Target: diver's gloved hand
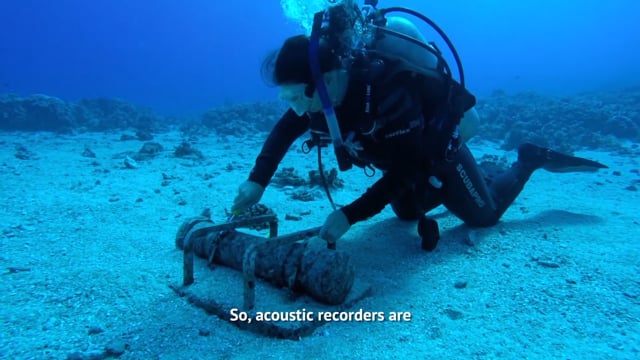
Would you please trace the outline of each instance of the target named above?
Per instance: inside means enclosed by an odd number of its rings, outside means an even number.
[[[328,216],[324,224],[319,233],[319,237],[324,240],[329,244],[335,244],[338,239],[345,233],[349,230],[350,226],[349,222],[345,214],[340,210],[335,210]]]
[[[266,188],[255,182],[251,181],[246,181],[239,186],[238,193],[234,200],[231,211],[235,214],[241,212],[254,205],[258,203],[262,196]]]

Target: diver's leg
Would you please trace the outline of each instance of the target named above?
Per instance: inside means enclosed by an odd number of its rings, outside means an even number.
[[[472,155],[466,146],[462,146],[450,163],[446,163],[439,173],[442,178],[444,195],[443,204],[453,213],[467,224],[473,226],[490,226],[496,223],[520,193],[534,171],[540,168],[555,172],[582,171],[594,171],[607,166],[591,160],[559,153],[552,150],[526,143],[520,146],[518,150],[518,160],[509,168],[504,171],[493,176],[489,187],[482,177],[481,172]]]
[[[490,188],[496,205],[496,210],[500,217],[512,203],[522,190],[524,186],[534,171],[541,168],[553,172],[595,171],[602,168],[606,168],[606,165],[591,160],[560,153],[547,148],[537,146],[529,143],[525,143],[518,148],[518,160],[506,171],[496,177],[491,184]]]
[[[494,178],[490,186],[491,192],[496,205],[496,212],[501,216],[513,202],[523,189],[525,184],[535,170],[541,167],[541,162],[536,159],[529,159],[519,154],[518,160],[511,165],[506,171]]]
[[[436,189],[427,188],[428,185],[424,185],[420,184],[415,186],[410,190],[405,192],[396,198],[391,204],[392,209],[398,218],[402,220],[411,221],[418,220],[427,212],[442,204],[442,200],[438,190]]]
[[[497,210],[492,194],[485,181],[483,174],[467,146],[463,144],[450,161],[443,164],[435,173],[442,182],[443,205],[451,212],[470,226],[490,226],[497,223],[502,213]]]
[[[397,217],[401,220],[410,221],[416,220],[422,215],[421,210],[419,204],[416,200],[415,191],[412,189],[404,192],[390,203],[393,211]]]
[[[457,152],[451,162],[446,162],[441,165],[431,169],[431,176],[435,176],[438,181],[428,181],[416,187],[420,196],[416,196],[415,190],[410,196],[421,201],[421,207],[424,213],[442,204],[455,215],[469,225],[476,226],[489,226],[495,224],[498,220],[494,205],[485,181],[484,176],[494,174],[483,174],[467,147],[463,145],[461,149]],[[427,251],[435,250],[440,237],[438,223],[433,219],[421,214],[418,220],[418,232],[422,240],[421,248]]]
[[[442,204],[442,195],[440,190],[430,185],[425,181],[414,185],[412,189],[403,193],[391,202],[391,207],[398,218],[402,220],[413,221],[417,220],[417,229],[418,233],[422,239],[422,248],[427,251],[431,251],[435,249],[440,238],[438,225],[436,221],[427,217],[425,214],[435,208]]]
[[[491,226],[497,223],[500,218],[522,190],[533,172],[544,165],[543,152],[538,150],[543,148],[525,146],[519,150],[519,159],[509,168],[497,175],[492,176],[491,186],[487,186],[487,182],[483,178],[481,170],[466,145],[460,148],[450,163],[445,166],[442,172],[443,182],[446,186],[444,204],[448,209],[467,224],[473,226]]]

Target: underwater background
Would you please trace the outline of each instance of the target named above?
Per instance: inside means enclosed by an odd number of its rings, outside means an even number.
[[[71,101],[95,97],[117,97],[138,105],[148,106],[161,113],[175,115],[203,112],[211,107],[226,103],[267,100],[275,98],[275,91],[263,82],[260,75],[260,65],[268,52],[279,47],[286,37],[302,31],[299,23],[285,16],[279,1],[236,1],[106,0],[88,1],[5,0],[0,3],[0,92],[21,95],[40,93]],[[454,1],[380,0],[379,7],[406,6],[421,12],[436,22],[451,38],[462,58],[469,88],[478,96],[490,95],[497,88],[511,93],[525,90],[553,94],[573,94],[578,92],[621,88],[637,85],[640,78],[640,47],[638,43],[640,2],[630,0],[509,1],[505,0]],[[433,38],[446,55],[447,48],[429,28],[421,27],[428,40]],[[290,5],[314,3],[288,1]]]
[[[354,225],[339,242],[337,254],[353,264],[353,287],[342,305],[327,305],[288,284],[273,284],[262,278],[255,281],[255,310],[277,314],[333,312],[340,315],[377,314],[375,320],[302,321],[233,321],[230,309],[242,307],[246,295],[243,272],[218,262],[222,250],[200,232],[198,258],[193,260],[195,283],[184,287],[186,263],[182,248],[190,225],[228,226],[230,207],[271,130],[287,108],[261,77],[262,61],[289,36],[308,31],[310,17],[327,1],[95,0],[0,0],[0,303],[0,359],[444,359],[640,359],[640,231],[640,83],[639,2],[631,0],[509,1],[505,0],[379,1],[379,7],[404,6],[426,14],[446,32],[462,58],[468,88],[476,97],[480,122],[478,134],[467,143],[479,163],[503,169],[518,158],[515,149],[526,141],[608,165],[597,172],[554,173],[537,170],[496,226],[471,229],[441,205],[427,214],[439,223],[441,238],[435,251],[423,252],[416,222],[398,220],[389,206],[373,218]],[[303,152],[304,135],[290,148],[251,217],[276,219],[279,235],[299,234],[322,225],[332,209],[319,179],[316,153]],[[344,205],[358,198],[378,177],[356,170],[338,173],[332,148],[320,150],[334,202]],[[225,230],[252,244],[268,237],[273,223],[252,224],[251,229]],[[305,259],[296,247],[266,275],[283,277]],[[428,40],[434,40],[458,75],[446,45],[433,30],[416,22]],[[303,245],[327,254],[326,244],[313,238]]]

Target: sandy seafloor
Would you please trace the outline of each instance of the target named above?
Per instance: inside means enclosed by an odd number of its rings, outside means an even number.
[[[98,352],[114,340],[126,345],[122,359],[393,359],[416,358],[640,359],[640,229],[638,211],[639,193],[625,188],[638,182],[639,159],[606,152],[578,152],[609,165],[610,169],[596,173],[553,174],[543,171],[535,173],[518,199],[494,228],[470,230],[440,207],[433,212],[441,225],[442,239],[436,252],[421,252],[414,224],[397,221],[390,209],[352,228],[340,241],[339,248],[350,253],[356,267],[356,278],[368,282],[374,293],[354,306],[369,311],[411,311],[411,322],[337,322],[324,325],[313,334],[298,341],[272,339],[241,330],[188,304],[167,286],[182,279],[182,253],[174,247],[175,232],[184,219],[211,207],[215,221],[224,222],[224,208],[230,206],[238,184],[246,178],[265,135],[260,133],[249,139],[202,137],[194,145],[208,157],[203,163],[171,157],[171,150],[183,140],[177,131],[155,136],[168,151],[134,169],[125,169],[117,153],[140,150],[142,141],[119,142],[120,133],[99,133],[61,136],[47,133],[0,133],[0,187],[1,205],[0,265],[0,359],[64,359],[72,352]],[[269,188],[262,200],[279,215],[281,234],[321,225],[331,208],[326,198],[305,202],[290,200],[285,190]],[[340,175],[348,184],[334,195],[338,203],[348,203],[374,182],[357,169]],[[281,166],[293,166],[303,174],[317,166],[315,157],[292,149]],[[475,142],[470,145],[476,155],[503,153],[496,144]],[[21,143],[38,157],[24,161],[15,157],[14,143]],[[284,221],[284,214],[296,214],[312,211],[300,221]],[[98,155],[95,159],[80,156],[86,145]],[[162,173],[177,178],[162,186]],[[454,286],[456,282],[466,282],[464,289]],[[9,272],[10,266],[28,271]],[[268,284],[257,285],[271,292]]]

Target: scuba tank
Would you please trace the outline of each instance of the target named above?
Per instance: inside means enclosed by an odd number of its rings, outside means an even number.
[[[425,47],[416,45],[415,42],[402,38],[394,36],[384,36],[373,43],[372,49],[386,57],[398,60],[404,62],[406,68],[419,73],[433,75],[433,70],[438,74],[444,73],[444,66],[438,57],[431,50],[439,51],[434,44],[427,42],[422,34],[414,23],[405,18],[392,16],[386,18],[388,19],[384,28],[410,37],[432,48],[428,51]],[[470,109],[466,110],[459,122],[458,130],[459,132],[459,144],[465,143],[476,134],[479,124],[479,116],[475,108],[471,107]]]
[[[444,154],[447,159],[466,140],[473,135],[477,127],[478,117],[475,110],[468,111],[475,105],[475,97],[466,90],[462,64],[455,48],[447,36],[435,23],[425,16],[411,9],[396,7],[377,9],[378,0],[366,0],[363,9],[358,8],[351,0],[331,1],[336,4],[323,11],[317,12],[314,16],[309,48],[310,62],[315,85],[319,95],[336,157],[341,171],[352,167],[333,106],[329,98],[319,66],[318,51],[320,40],[327,41],[348,69],[352,61],[364,52],[378,55],[400,65],[394,65],[398,72],[411,72],[434,80],[439,91],[444,84],[447,107],[439,110],[436,128],[445,135]],[[404,18],[387,16],[394,11],[414,16],[430,25],[442,38],[448,46],[456,62],[459,81],[454,80],[449,66],[434,43],[427,43],[417,27],[410,21]],[[429,92],[427,88],[424,97],[428,97]],[[464,118],[463,132],[460,125]],[[377,124],[378,129],[385,124]],[[443,140],[441,135],[437,140]]]

